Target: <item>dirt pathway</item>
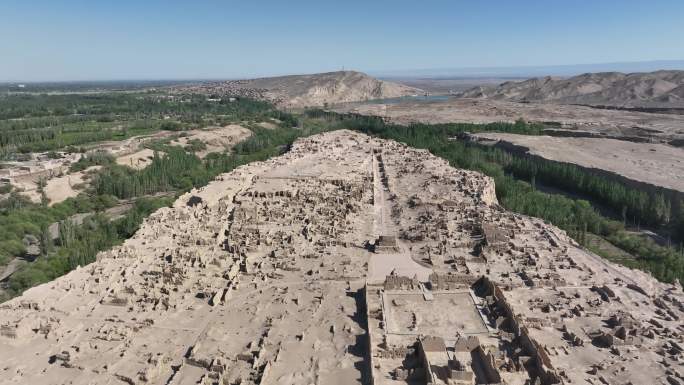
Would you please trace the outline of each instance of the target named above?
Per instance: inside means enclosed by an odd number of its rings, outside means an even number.
[[[374,193],[374,206],[375,222],[374,231],[377,236],[387,236],[394,237],[399,251],[394,253],[376,253],[371,256],[368,268],[368,282],[373,283],[383,282],[386,276],[394,272],[399,275],[411,277],[417,276],[420,281],[427,281],[432,270],[417,263],[412,259],[409,247],[398,239],[398,231],[390,217],[389,212],[391,210],[388,195],[390,194],[388,178],[381,154],[373,154],[372,166]]]

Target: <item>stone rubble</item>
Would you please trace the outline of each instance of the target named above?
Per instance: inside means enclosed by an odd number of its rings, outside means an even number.
[[[277,158],[240,167],[150,216],[131,240],[99,255],[98,260],[0,305],[0,384],[300,384],[407,383],[460,384],[489,383],[524,384],[586,383],[591,384],[684,384],[684,297],[680,286],[662,284],[643,273],[614,265],[582,249],[562,231],[539,220],[508,212],[497,203],[493,181],[475,172],[455,169],[429,152],[343,130],[298,140],[289,152]]]

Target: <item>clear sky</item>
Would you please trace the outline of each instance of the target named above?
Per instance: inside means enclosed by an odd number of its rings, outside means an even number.
[[[227,78],[327,71],[345,68],[377,73],[385,71],[421,68],[519,66],[636,61],[684,58],[684,1],[680,0],[410,0],[340,0],[334,1],[260,0],[0,0],[0,81]]]

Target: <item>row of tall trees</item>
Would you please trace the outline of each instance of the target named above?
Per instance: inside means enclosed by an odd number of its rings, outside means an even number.
[[[234,122],[277,120],[288,126],[293,126],[293,116],[277,110],[268,103],[249,99],[225,97],[212,99],[202,95],[170,95],[145,93],[81,95],[18,95],[0,98],[0,156],[5,158],[13,152],[30,152],[54,150],[69,146],[77,146],[108,140],[122,140],[130,136],[161,130],[183,131],[188,129]]]
[[[499,149],[486,150],[487,158],[503,166],[506,171],[526,180],[540,182],[546,185],[586,196],[610,208],[625,220],[630,219],[642,224],[658,227],[669,225],[674,216],[679,212],[681,204],[678,194],[654,187],[640,189],[620,181],[606,173],[601,173],[584,169],[574,165],[539,158],[514,155]]]
[[[49,128],[41,128],[39,129],[12,130],[0,131],[0,147],[15,146],[36,142],[54,140],[59,133],[54,130]]]
[[[321,111],[311,111],[308,116],[316,120],[324,120],[330,127],[351,129],[402,142],[414,147],[427,149],[436,155],[445,158],[454,166],[479,171],[494,178],[498,200],[505,207],[513,211],[544,219],[565,230],[578,242],[585,243],[587,233],[596,234],[635,256],[636,260],[629,262],[630,266],[645,269],[661,280],[671,282],[675,279],[684,280],[684,254],[680,248],[660,246],[651,240],[625,231],[623,221],[610,219],[603,216],[586,200],[573,198],[569,196],[578,193],[589,195],[601,203],[622,211],[622,207],[627,207],[626,212],[644,223],[665,226],[668,222],[674,228],[684,229],[684,214],[681,209],[681,204],[677,204],[678,212],[674,213],[664,193],[650,193],[577,167],[556,164],[539,159],[519,157],[498,149],[472,145],[457,139],[460,133],[484,131],[510,132],[524,134],[539,134],[540,128],[520,121],[514,124],[500,123],[486,125],[454,124],[427,125],[419,124],[405,126],[386,123],[382,119],[351,114],[343,115]],[[536,190],[530,181],[541,180],[569,194],[550,194]]]
[[[132,209],[127,212],[123,217],[112,221],[102,213],[96,213],[84,219],[82,223],[77,225],[67,218],[59,223],[59,236],[54,241],[51,236],[41,242],[41,246],[45,251],[45,255],[33,263],[27,265],[9,278],[8,287],[12,294],[18,294],[31,287],[54,279],[72,270],[78,266],[84,266],[94,261],[98,252],[110,248],[131,236],[138,229],[144,218],[157,209],[171,203],[171,198],[144,198],[136,201]]]
[[[0,214],[0,230],[7,229],[4,237],[0,235],[0,251],[5,250],[5,257],[22,254],[24,248],[22,237],[26,234],[35,234],[39,238],[46,225],[61,220],[59,237],[54,243],[46,242],[44,246],[49,252],[35,263],[30,264],[12,276],[9,285],[13,294],[19,294],[25,289],[60,276],[80,265],[84,265],[93,261],[97,252],[109,248],[134,234],[144,218],[159,207],[170,204],[171,199],[148,198],[144,196],[158,192],[173,192],[180,193],[206,184],[218,174],[229,171],[240,165],[269,158],[286,150],[296,138],[320,132],[320,128],[306,129],[283,127],[278,130],[254,128],[254,133],[236,153],[212,153],[202,160],[178,147],[166,146],[163,153],[156,152],[150,165],[140,171],[113,164],[106,165],[94,178],[89,197],[83,194],[52,207],[39,210],[37,205],[27,202],[23,209],[11,211],[4,219]],[[99,212],[117,202],[112,196],[122,199],[135,199],[135,207],[122,218],[112,223],[103,215],[93,215],[78,226],[68,221],[69,216],[77,212]],[[93,197],[108,197],[105,204],[101,203],[95,207],[82,204],[89,202],[94,205]]]
[[[611,210],[615,218],[623,222],[669,230],[676,240],[684,241],[684,203],[681,195],[665,189],[644,185],[640,187],[636,184],[602,173],[582,168],[578,166],[535,157],[530,157],[512,153],[502,149],[472,144],[457,140],[460,135],[467,133],[494,131],[530,135],[536,135],[542,133],[542,127],[537,124],[530,124],[520,121],[515,123],[469,124],[462,123],[429,125],[423,124],[415,124],[404,126],[385,123],[382,118],[350,114],[340,115],[326,111],[314,110],[308,112],[309,116],[335,123],[337,127],[353,129],[392,138],[410,144],[430,143],[431,148],[440,151],[452,150],[458,153],[454,159],[461,168],[477,168],[491,172],[502,166],[504,173],[529,182],[539,183],[587,199]]]
[[[107,151],[102,150],[98,151],[91,152],[83,156],[76,162],[70,166],[70,172],[75,172],[84,170],[92,166],[107,166],[111,165],[115,163],[115,158]]]
[[[111,156],[104,153],[90,153],[73,165],[73,171],[84,169],[92,165],[102,165],[102,169],[94,176],[91,187],[87,192],[52,206],[32,203],[15,191],[5,191],[11,195],[0,202],[0,265],[4,265],[12,258],[23,255],[26,251],[26,238],[39,242],[42,255],[34,262],[23,267],[10,278],[10,291],[14,295],[33,285],[53,279],[80,265],[90,263],[97,253],[133,235],[144,218],[161,205],[169,204],[170,200],[145,197],[158,192],[180,193],[205,184],[217,175],[254,160],[263,160],[284,150],[297,136],[310,134],[312,130],[293,128],[294,116],[276,111],[270,104],[241,99],[231,101],[227,98],[218,102],[196,102],[206,104],[205,110],[219,111],[220,115],[212,113],[211,118],[217,121],[278,119],[281,129],[273,130],[254,128],[254,134],[249,140],[250,144],[240,147],[238,153],[211,153],[204,159],[200,159],[192,153],[193,148],[185,149],[160,143],[149,167],[142,170],[134,170],[116,164]],[[104,210],[120,203],[119,199],[132,199],[135,203],[134,208],[122,218],[112,222],[103,214]],[[50,225],[58,222],[60,230],[59,237],[54,241],[48,230]],[[90,213],[88,219],[78,224],[69,220],[77,213]],[[160,127],[161,120],[152,123]]]
[[[185,190],[206,181],[208,177],[201,160],[196,156],[176,147],[170,147],[164,155],[155,151],[151,165],[141,170],[134,170],[124,166],[112,165],[96,175],[92,182],[93,190],[100,195],[113,195],[121,199],[125,199],[172,190]]]
[[[213,153],[201,160],[192,152],[192,148],[182,148],[174,146],[153,146],[160,151],[155,151],[150,165],[141,170],[134,170],[127,167],[112,164],[101,171],[94,177],[91,184],[95,193],[101,195],[111,195],[124,199],[152,194],[165,191],[186,191],[194,187],[205,185],[219,174],[231,170],[236,167],[253,161],[264,160],[283,152],[296,138],[324,130],[318,127],[305,129],[286,126],[284,120],[279,129],[273,130],[257,127],[252,128],[253,133],[249,138],[235,146],[233,153]]]
[[[89,116],[71,115],[69,116],[52,116],[32,117],[12,119],[0,120],[0,132],[30,130],[28,129],[65,126],[66,127],[77,123],[90,121],[95,117]],[[2,105],[2,101],[0,101],[0,106]]]
[[[167,116],[184,117],[190,120],[197,116],[206,115],[217,116],[224,115],[235,119],[273,117],[278,118],[279,113],[270,103],[238,97],[222,96],[208,97],[204,95],[185,94],[173,94],[139,92],[133,93],[71,94],[25,94],[0,98],[0,120],[15,120],[17,127],[31,128],[40,127],[30,124],[40,121],[36,118],[45,118],[52,122],[42,126],[54,125],[54,118],[58,117],[60,123],[81,120],[84,116],[96,121],[112,121],[121,117],[152,118]],[[17,118],[26,121],[22,124]],[[2,123],[0,128],[5,128]]]
[[[44,234],[44,229],[53,223],[63,220],[78,213],[101,211],[114,205],[116,201],[112,196],[92,196],[80,195],[49,207],[42,204],[35,204],[16,191],[12,191],[9,197],[0,202],[0,265],[5,265],[12,257],[21,256],[25,251],[26,245],[23,241],[28,234],[38,240]]]

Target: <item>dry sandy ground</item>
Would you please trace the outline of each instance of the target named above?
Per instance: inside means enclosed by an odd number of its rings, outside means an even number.
[[[139,170],[144,168],[151,164],[154,151],[150,149],[145,148],[133,153],[126,155],[120,156],[116,158],[116,163],[120,165],[127,166],[131,168]]]
[[[153,134],[136,136],[120,141],[109,141],[96,144],[93,148],[95,149],[107,151],[115,156],[123,156],[138,151],[141,147],[143,143],[150,140],[161,139],[178,134],[177,132],[171,131],[160,131]]]
[[[33,202],[36,203],[40,202],[40,195],[37,191],[37,182],[40,175],[41,177],[44,173],[29,175],[24,175],[13,178],[12,184],[16,190],[21,191],[21,195],[22,195],[28,198]]]
[[[196,139],[201,141],[206,144],[207,148],[196,153],[201,159],[213,152],[222,152],[231,148],[237,143],[247,138],[251,133],[251,131],[239,125],[229,125],[229,126],[218,128],[214,127],[200,130],[192,130],[187,132],[188,136],[178,138],[172,141],[170,145],[186,146],[190,140]],[[127,153],[116,158],[116,163],[136,169],[143,169],[151,164],[154,150],[144,148],[132,153]]]
[[[49,200],[51,205],[62,202],[68,198],[77,196],[82,191],[76,188],[76,187],[86,182],[84,177],[87,173],[101,168],[101,166],[93,166],[83,171],[77,172],[48,180],[45,189],[46,194]]]
[[[497,133],[474,134],[474,137],[498,140],[529,148],[529,152],[551,160],[575,164],[585,167],[606,170],[623,176],[627,178],[667,188],[684,192],[684,150],[664,144],[636,143],[611,139],[591,138],[574,138],[537,136]]]
[[[393,292],[386,291],[395,308],[370,310],[364,303],[364,297],[382,297],[383,285],[364,290],[370,267],[378,255],[364,246],[382,235],[396,236],[409,247],[387,252],[399,258],[382,258],[376,265],[411,269],[418,279],[425,279],[401,258],[403,253],[429,261],[427,268],[446,279],[487,277],[499,286],[517,323],[546,359],[546,369],[570,383],[661,384],[682,359],[681,341],[684,296],[679,288],[659,283],[645,274],[608,263],[578,247],[565,233],[541,221],[504,211],[496,202],[492,180],[474,172],[450,168],[446,161],[421,150],[347,131],[336,131],[298,140],[286,155],[236,168],[203,188],[184,195],[172,206],[150,215],[132,238],[97,257],[97,261],[0,305],[0,384],[228,384],[259,385],[364,384],[365,358],[370,360],[376,384],[399,384],[390,377],[394,368],[402,368],[404,356],[384,360],[391,352],[415,344],[418,332],[455,334],[482,330],[484,346],[500,368],[504,358],[522,361],[531,354],[521,348],[502,349],[505,335],[478,326],[485,320],[470,288],[461,290],[397,289],[412,296],[403,301]],[[611,318],[624,325],[628,343],[609,349],[593,345],[589,332],[616,333],[606,325]],[[501,371],[505,383],[515,385],[533,384],[521,363],[516,371]],[[481,255],[475,255],[474,232],[488,238]],[[567,322],[582,344],[570,345],[562,330]],[[364,321],[370,324],[372,341],[370,358]],[[491,328],[498,328],[496,312],[489,310]]]
[[[47,178],[46,192],[51,205],[60,202],[77,195],[80,191],[72,187],[84,182],[85,172],[95,170],[100,167],[91,167],[83,172],[69,173],[69,167],[62,167],[59,169],[36,172],[30,174],[13,177],[12,184],[18,189],[23,190],[22,194],[34,202],[40,202],[40,195],[37,190],[37,183],[40,177]],[[152,139],[159,139],[175,134],[169,131],[161,131],[154,134],[133,137],[122,141],[110,141],[99,143],[92,148],[106,151],[117,157],[117,163],[135,168],[145,168],[145,156],[153,154],[150,150],[139,150],[143,142]],[[66,175],[56,177],[52,177],[61,173]]]
[[[210,153],[215,152],[223,152],[231,148],[239,142],[245,139],[251,135],[251,130],[238,125],[232,124],[221,128],[214,127],[201,130],[195,130],[189,131],[189,136],[179,138],[171,142],[172,145],[186,146],[189,141],[196,139],[201,141],[206,144],[206,149],[195,153],[198,157],[203,158]]]
[[[260,127],[273,130],[273,129],[277,129],[278,127],[275,123],[271,122],[262,122],[258,124]]]
[[[44,190],[51,205],[62,202],[70,197],[74,197],[82,191],[78,186],[86,182],[85,175],[89,172],[99,169],[102,166],[93,166],[85,170],[48,179]],[[27,196],[33,203],[39,203],[42,197],[38,191],[37,182],[42,175],[47,177],[47,173],[35,173],[30,175],[22,176],[14,178],[13,184],[18,189],[22,190],[22,195]]]
[[[61,171],[57,170],[39,172],[13,178],[13,185],[19,189],[23,190],[22,194],[35,203],[40,202],[41,197],[37,190],[37,183],[40,177],[48,178],[45,190],[51,205],[61,202],[71,197],[75,197],[81,191],[73,187],[85,182],[84,177],[85,173],[100,168],[96,166],[82,172],[68,173],[68,167],[62,167],[61,172],[69,174],[57,177],[49,178],[53,175]],[[188,131],[189,136],[176,139],[170,144],[185,146],[189,140],[198,139],[207,145],[206,149],[196,153],[201,159],[211,152],[223,152],[251,135],[251,130],[238,125],[230,125],[225,127]],[[151,163],[154,151],[141,147],[144,142],[151,139],[160,139],[175,133],[164,131],[153,135],[134,137],[120,142],[107,142],[97,145],[98,148],[108,151],[117,157],[116,162],[121,165],[127,166],[138,170],[146,167]]]
[[[513,122],[520,118],[530,121],[541,122],[561,122],[564,128],[580,130],[614,136],[631,136],[652,137],[660,141],[666,141],[678,138],[684,138],[684,116],[598,109],[587,107],[567,105],[511,102],[474,99],[450,99],[446,101],[430,102],[403,102],[395,104],[361,104],[341,106],[334,109],[340,112],[355,112],[360,114],[381,116],[402,124],[415,122],[430,123],[446,123],[457,122],[474,123]]]

